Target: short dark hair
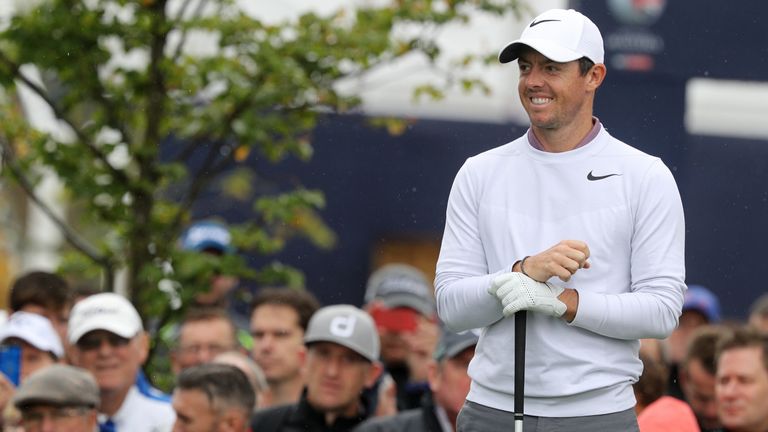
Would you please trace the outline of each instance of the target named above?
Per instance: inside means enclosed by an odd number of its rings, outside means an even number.
[[[306,331],[309,321],[312,316],[320,307],[319,301],[309,292],[303,289],[281,288],[263,288],[258,292],[253,301],[251,307],[251,315],[259,307],[265,305],[281,305],[289,307],[295,310],[299,318],[299,324],[304,331]]]
[[[643,364],[643,371],[638,380],[633,386],[633,389],[638,403],[643,406],[647,406],[665,394],[667,390],[667,384],[668,370],[665,364],[652,358],[652,357],[641,351],[639,357]]]
[[[580,75],[584,76],[588,73],[595,64],[593,61],[586,57],[582,57],[578,60]]]
[[[758,348],[762,354],[763,367],[768,371],[768,335],[762,334],[755,329],[748,327],[739,327],[720,339],[716,347],[716,363],[724,352],[735,349],[746,348]]]
[[[177,378],[176,388],[182,390],[198,390],[205,394],[211,406],[216,410],[232,408],[241,409],[250,416],[255,405],[256,399],[255,392],[244,372],[232,365],[216,363],[207,363],[190,367],[182,371]]]
[[[216,307],[196,307],[188,310],[179,323],[179,330],[177,340],[180,338],[181,333],[181,329],[186,323],[216,320],[222,320],[226,322],[231,329],[233,340],[231,341],[235,347],[238,343],[237,334],[237,328],[231,317],[224,309]]]
[[[726,335],[728,331],[725,327],[712,325],[706,325],[696,329],[693,333],[686,349],[682,363],[683,367],[687,369],[688,364],[693,360],[698,360],[704,369],[711,375],[715,375],[716,369],[716,362],[715,355],[718,341]]]
[[[12,285],[10,295],[10,307],[12,311],[18,311],[30,304],[37,305],[49,310],[60,310],[70,305],[71,299],[69,286],[63,278],[53,273],[42,271],[32,271],[16,279]]]

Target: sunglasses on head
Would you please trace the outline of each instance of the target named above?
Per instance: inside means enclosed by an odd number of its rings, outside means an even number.
[[[131,340],[112,333],[90,333],[79,339],[76,344],[81,350],[92,350],[100,348],[105,341],[112,347],[121,347],[127,345]]]

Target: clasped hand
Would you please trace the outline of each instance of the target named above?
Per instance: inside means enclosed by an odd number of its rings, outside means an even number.
[[[542,313],[556,317],[560,317],[566,312],[567,306],[557,298],[565,290],[550,283],[538,282],[518,272],[512,272],[499,275],[493,280],[488,292],[499,299],[503,307],[503,314],[508,317],[521,310],[526,310]]]

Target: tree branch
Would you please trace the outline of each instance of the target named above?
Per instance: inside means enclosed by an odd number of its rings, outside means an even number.
[[[18,66],[8,58],[2,50],[0,50],[0,61],[8,66],[13,72],[13,74],[27,86],[45,102],[52,110],[57,118],[65,122],[75,134],[80,142],[103,163],[114,177],[119,181],[130,184],[129,180],[124,172],[120,171],[110,164],[105,154],[92,143],[82,130],[77,127],[72,120],[67,117],[58,106],[50,97],[44,89],[34,82],[22,72]]]
[[[181,52],[186,41],[186,38],[188,33],[186,29],[182,27],[181,36],[180,40],[173,55],[172,54],[171,60],[174,64],[178,60],[181,55]],[[199,0],[196,8],[192,15],[191,19],[198,18],[201,14],[205,5],[208,3],[208,0]],[[188,0],[182,7],[176,19],[175,19],[178,23],[185,19],[183,16],[191,2],[191,0]]]
[[[71,229],[67,223],[58,216],[55,213],[36,193],[31,181],[25,177],[23,170],[16,161],[13,149],[8,141],[0,138],[0,144],[3,149],[3,163],[9,170],[27,196],[35,203],[63,234],[67,242],[94,262],[103,267],[109,275],[112,271],[112,265],[107,256],[101,254]]]

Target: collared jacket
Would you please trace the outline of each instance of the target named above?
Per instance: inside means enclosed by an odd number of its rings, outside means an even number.
[[[354,417],[338,417],[333,424],[329,425],[325,423],[325,414],[312,407],[306,399],[306,389],[297,403],[273,407],[256,412],[252,418],[251,427],[252,431],[265,432],[343,432],[350,431],[367,418],[368,408],[361,402],[361,413]]]
[[[444,432],[435,413],[435,406],[431,398],[428,393],[422,400],[421,408],[417,408],[401,412],[396,415],[387,417],[379,417],[367,420],[357,427],[353,432]]]

